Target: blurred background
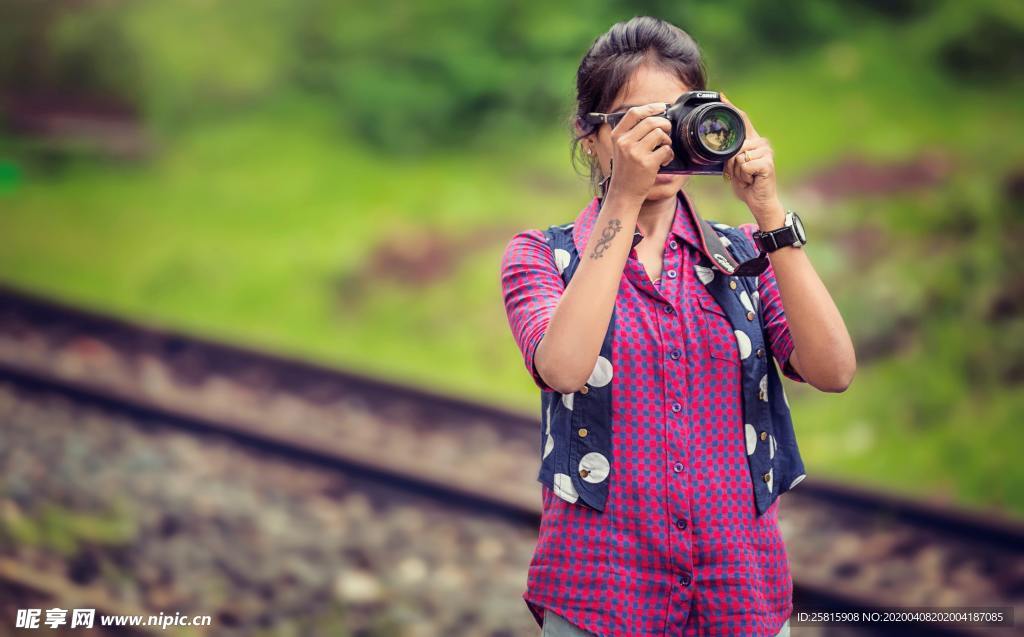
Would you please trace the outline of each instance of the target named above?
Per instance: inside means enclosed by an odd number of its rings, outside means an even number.
[[[1024,5],[997,0],[641,2],[621,1],[506,2],[381,0],[372,4],[319,0],[0,0],[0,282],[98,312],[334,368],[462,401],[534,418],[539,399],[508,329],[499,287],[499,261],[507,241],[518,231],[571,221],[590,197],[588,182],[569,163],[569,125],[577,64],[593,40],[613,23],[642,13],[666,18],[691,33],[704,48],[710,88],[724,90],[773,144],[783,200],[804,218],[811,240],[806,249],[844,315],[858,352],[859,374],[845,394],[828,394],[785,380],[810,484],[818,476],[1000,518],[1024,518],[1024,249],[1024,75]],[[48,394],[26,396],[5,382],[0,397],[0,550],[6,565],[56,573],[113,603],[169,612],[177,608],[212,612],[216,634],[532,634],[535,625],[520,597],[536,527],[504,527],[498,518],[468,523],[416,500],[387,509],[347,478],[304,475],[303,463],[270,469],[231,450],[156,426],[129,436],[101,421],[122,418]],[[2,356],[96,380],[120,353],[109,341],[59,330],[40,337],[10,310]],[[150,400],[185,372],[161,372],[165,351],[110,375],[120,392]],[[753,220],[720,179],[695,177],[688,187],[705,218],[732,224]],[[535,430],[499,453],[522,500],[539,506]],[[207,395],[179,390],[189,404],[240,410],[270,392],[254,380],[242,399],[224,370]],[[275,421],[306,432],[319,426],[292,402]],[[203,527],[207,544],[184,543],[165,557],[137,558]],[[268,584],[259,604],[228,593],[242,581]],[[450,591],[491,591],[466,611],[454,610]],[[474,444],[496,446],[503,435],[477,423]],[[430,556],[395,553],[417,536]],[[488,559],[505,565],[501,590],[494,589]],[[390,400],[386,391],[366,400],[366,414]],[[436,606],[403,601],[428,589]],[[193,582],[172,568],[193,558]],[[243,558],[240,538],[258,538]],[[140,539],[170,537],[152,550]],[[369,530],[386,523],[398,536]],[[279,485],[306,490],[302,500]]]

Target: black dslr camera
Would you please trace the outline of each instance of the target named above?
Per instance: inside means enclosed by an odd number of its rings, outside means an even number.
[[[668,119],[672,124],[671,138],[674,158],[670,163],[660,168],[658,173],[687,174],[722,174],[727,160],[738,153],[745,139],[745,125],[738,111],[721,100],[717,91],[690,91],[680,95],[673,104],[666,104],[667,110],[662,116]],[[606,122],[614,128],[626,113],[611,114],[589,113],[586,118],[587,122],[594,124]]]

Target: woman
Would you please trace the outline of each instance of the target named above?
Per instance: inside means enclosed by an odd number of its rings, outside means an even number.
[[[770,368],[760,381],[759,399],[770,402],[775,424],[788,422],[788,408],[771,361],[773,355],[786,376],[825,391],[844,392],[856,370],[853,347],[840,314],[802,248],[788,244],[769,253],[767,267],[747,281],[711,267],[706,243],[715,232],[697,215],[683,189],[689,176],[657,173],[673,156],[664,106],[686,91],[705,89],[705,75],[697,44],[679,28],[652,17],[639,17],[614,26],[595,41],[578,68],[574,152],[581,144],[600,192],[569,225],[520,232],[507,245],[501,267],[503,295],[510,325],[530,373],[545,397],[542,467],[543,518],[524,598],[545,635],[787,635],[792,603],[792,581],[777,518],[777,496],[804,478],[802,472],[778,485],[783,462],[799,463],[795,446],[752,424],[744,406],[746,363],[759,360]],[[780,229],[788,216],[777,194],[772,149],[741,110],[748,131],[742,150],[726,164],[723,175],[755,220],[731,229],[720,223],[723,250],[749,254],[738,248],[757,231]],[[730,288],[752,312],[743,312],[763,344],[752,356],[749,337],[729,323],[737,314],[716,302]],[[591,113],[626,113],[616,125],[587,123]],[[593,398],[608,392],[610,422],[602,423]],[[754,458],[769,465],[762,484],[751,484]],[[735,280],[757,287],[748,296]],[[550,241],[570,237],[556,249]],[[561,467],[545,469],[553,458]]]

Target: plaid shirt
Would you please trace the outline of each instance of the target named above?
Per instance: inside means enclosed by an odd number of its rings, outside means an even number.
[[[544,514],[523,598],[540,626],[546,607],[596,635],[775,635],[792,611],[792,583],[773,496],[761,515],[751,493],[751,470],[747,457],[757,445],[756,430],[744,421],[737,339],[728,317],[705,287],[714,271],[702,265],[701,238],[684,193],[680,195],[670,234],[665,239],[661,280],[652,284],[634,248],[644,236],[636,230],[615,303],[614,329],[607,332],[604,350],[613,348],[615,369],[600,360],[587,385],[610,388],[614,467],[609,466],[610,453],[588,453],[580,460],[580,477],[567,474],[541,475]],[[559,395],[546,385],[533,366],[533,356],[565,286],[566,255],[552,249],[543,231],[527,230],[512,238],[503,255],[501,283],[510,326],[535,383],[548,398],[547,431],[542,432],[542,460],[553,454],[553,446],[567,443],[552,437],[550,407],[556,399],[571,410],[574,394]],[[804,381],[787,361],[793,346],[771,266],[759,276],[751,304],[762,314],[769,347],[788,378]],[[597,197],[582,210],[571,226],[573,242],[582,255],[600,210]],[[773,489],[766,473],[767,492],[775,496],[798,483],[803,475]],[[606,501],[587,491],[595,483],[607,489]],[[749,222],[738,227],[749,239],[756,226]],[[773,436],[766,443],[775,457],[777,444]],[[668,304],[679,311],[660,312]],[[569,434],[585,436],[582,428]]]

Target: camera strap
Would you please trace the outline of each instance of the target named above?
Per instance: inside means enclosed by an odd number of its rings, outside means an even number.
[[[770,263],[766,252],[758,250],[756,256],[741,261],[736,258],[733,253],[722,241],[722,237],[717,233],[709,222],[699,215],[685,191],[680,190],[679,195],[682,199],[686,210],[691,216],[700,235],[703,251],[716,269],[728,276],[751,276],[758,275],[765,271]]]

